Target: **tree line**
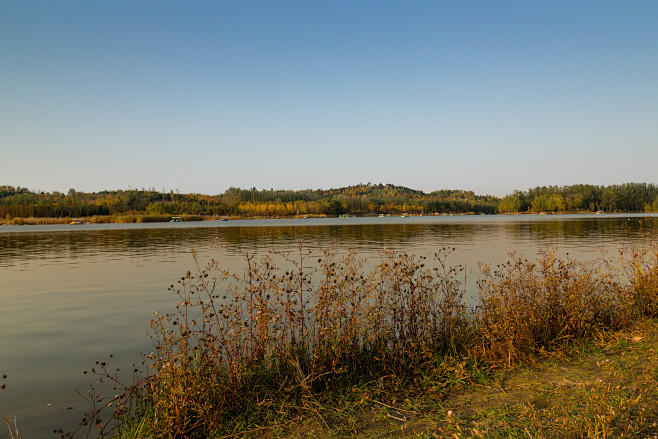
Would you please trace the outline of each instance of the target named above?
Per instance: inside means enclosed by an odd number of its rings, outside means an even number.
[[[628,183],[624,184],[606,186],[584,185],[537,187],[524,192],[516,191],[500,200],[498,208],[500,213],[535,212],[587,211],[592,212],[600,211],[605,212],[658,212],[658,188],[655,184],[639,183]]]
[[[524,191],[516,191],[502,198],[461,190],[441,190],[428,193],[401,186],[368,183],[334,189],[304,190],[244,189],[232,187],[220,195],[184,194],[147,189],[131,189],[86,193],[70,189],[67,193],[35,191],[20,187],[0,186],[0,219],[35,217],[54,218],[123,215],[185,215],[270,217],[304,215],[326,215],[431,214],[462,213],[486,214],[530,212],[619,212],[658,211],[658,188],[654,184],[634,183],[606,186],[583,185],[538,187]]]

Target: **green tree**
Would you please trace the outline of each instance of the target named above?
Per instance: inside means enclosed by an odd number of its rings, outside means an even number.
[[[499,202],[498,207],[498,212],[509,213],[518,213],[521,209],[522,203],[519,197],[515,195],[507,195]]]
[[[147,208],[147,212],[151,214],[161,215],[166,214],[175,214],[175,207],[172,203],[158,202],[151,202]]]
[[[553,194],[548,197],[548,199],[547,210],[556,212],[565,210],[565,203],[563,198],[562,195],[558,194]]]

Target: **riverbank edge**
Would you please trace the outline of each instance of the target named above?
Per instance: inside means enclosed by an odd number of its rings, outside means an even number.
[[[606,330],[593,334],[591,339],[555,352],[550,352],[510,368],[486,370],[456,361],[446,365],[457,373],[447,376],[442,389],[427,389],[398,382],[395,388],[384,388],[378,383],[356,387],[345,393],[320,395],[292,417],[282,417],[268,425],[253,425],[241,431],[211,437],[219,439],[238,438],[289,439],[406,438],[428,439],[439,438],[563,438],[602,437],[655,437],[658,433],[658,318],[641,318],[622,330]],[[137,439],[149,437],[138,422],[115,437],[123,439]]]
[[[658,433],[658,318],[640,318],[623,330],[597,332],[592,339],[558,352],[546,353],[540,358],[506,369],[475,375],[471,369],[462,381],[457,380],[444,392],[426,392],[419,395],[417,389],[402,389],[372,397],[374,389],[365,387],[353,388],[351,394],[318,401],[312,411],[280,422],[218,437],[225,438],[300,439],[310,437],[320,439],[429,438],[559,438],[608,437],[622,429],[631,437],[655,437]],[[15,418],[4,415],[0,420],[7,428],[11,438],[21,438],[20,427]],[[118,433],[117,438],[143,438],[138,425]]]
[[[309,437],[321,439],[371,438],[532,438],[633,437],[655,437],[658,433],[658,318],[641,318],[623,330],[598,332],[589,340],[557,352],[549,353],[509,369],[493,370],[485,374],[475,369],[468,370],[463,380],[455,380],[445,392],[425,392],[418,394],[419,389],[386,394],[374,399],[366,389],[357,389],[352,397],[337,405],[323,404],[317,415],[300,416],[289,422],[224,437],[257,437],[266,439],[283,438],[299,439]]]

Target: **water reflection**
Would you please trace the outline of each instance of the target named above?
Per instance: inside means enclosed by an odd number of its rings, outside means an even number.
[[[68,262],[102,256],[111,260],[126,258],[153,258],[161,260],[192,248],[204,249],[210,242],[225,244],[236,250],[258,251],[274,247],[287,247],[301,241],[306,245],[324,247],[332,243],[369,252],[384,247],[412,251],[416,248],[424,249],[445,244],[468,247],[477,242],[487,242],[491,240],[505,240],[512,244],[551,245],[578,247],[613,243],[635,235],[640,229],[653,230],[656,218],[652,216],[608,216],[601,218],[590,215],[583,217],[561,217],[555,220],[528,220],[523,217],[490,217],[497,219],[485,221],[470,217],[462,217],[462,222],[456,222],[451,218],[441,221],[443,217],[430,222],[412,222],[396,218],[397,223],[372,223],[352,223],[320,225],[294,225],[289,222],[279,225],[273,221],[235,222],[236,226],[226,227],[193,226],[181,227],[162,225],[157,228],[152,225],[113,225],[103,225],[103,229],[80,229],[73,231],[56,227],[34,231],[27,226],[26,233],[0,233],[0,267],[16,267],[27,270],[32,264],[42,264]]]

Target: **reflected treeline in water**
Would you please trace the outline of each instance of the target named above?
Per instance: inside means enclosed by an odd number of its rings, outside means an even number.
[[[113,258],[134,255],[146,255],[156,253],[171,246],[171,240],[167,239],[166,230],[148,230],[130,229],[122,230],[82,231],[62,233],[51,233],[45,232],[0,234],[0,246],[2,250],[0,257],[0,266],[11,266],[37,262],[49,263],[59,259],[72,259],[86,258],[97,255],[105,255]]]
[[[300,242],[307,247],[327,247],[335,244],[347,248],[352,248],[370,253],[386,247],[404,251],[425,250],[446,245],[468,247],[493,240],[504,241],[513,246],[516,242],[521,247],[554,245],[589,246],[633,239],[641,230],[650,231],[654,229],[656,218],[639,216],[627,217],[587,216],[589,217],[528,220],[523,217],[501,217],[496,221],[473,221],[468,218],[463,222],[411,223],[404,222],[380,224],[279,225],[274,221],[267,225],[214,227],[190,227],[180,228],[173,226],[154,227],[110,228],[99,230],[81,230],[61,232],[38,231],[34,232],[0,233],[0,267],[19,267],[25,264],[54,263],[58,260],[96,257],[114,259],[128,257],[166,259],[175,253],[187,252],[192,248],[203,251],[212,243],[226,246],[234,250],[256,252],[274,248],[287,248]]]
[[[506,235],[511,237],[520,242],[534,242],[538,246],[554,245],[566,249],[581,249],[592,246],[592,251],[598,246],[620,245],[640,238],[643,232],[650,232],[654,230],[656,222],[653,217],[641,218],[614,218],[600,219],[593,217],[580,220],[550,221],[544,221],[517,223],[508,223],[504,225]]]
[[[598,240],[605,242],[628,238],[637,235],[641,230],[650,231],[654,229],[656,222],[654,217],[618,217],[601,219],[597,217],[572,220],[513,222],[503,224],[506,234],[519,240],[535,240],[539,242],[547,242],[567,240]]]
[[[437,226],[433,226],[425,224],[358,224],[352,225],[311,226],[299,227],[245,227],[225,229],[221,229],[217,235],[222,242],[232,247],[249,249],[286,246],[300,242],[308,246],[326,246],[334,243],[346,247],[358,249],[364,248],[368,249],[395,246],[411,245],[424,241],[428,238],[437,239],[448,239],[458,237],[466,241],[474,238],[477,225],[455,224],[448,224]]]

